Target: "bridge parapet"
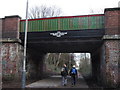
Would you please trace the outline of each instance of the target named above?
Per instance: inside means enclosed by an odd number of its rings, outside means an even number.
[[[57,17],[47,18],[31,19],[27,20],[29,21],[28,24],[28,32],[36,32],[47,31],[51,31],[66,30],[79,30],[94,29],[103,29],[104,27],[104,14],[99,14],[95,15],[91,15],[75,16],[71,16]],[[20,32],[24,32],[25,30],[25,20],[21,20],[20,23]]]

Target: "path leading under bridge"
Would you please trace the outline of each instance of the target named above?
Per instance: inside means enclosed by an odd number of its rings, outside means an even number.
[[[71,85],[71,79],[69,75],[68,78],[68,82],[67,86],[62,86],[61,83],[61,76],[59,75],[56,75],[52,76],[48,78],[41,80],[35,82],[26,86],[26,88],[89,88],[84,79],[82,76],[79,76],[77,80],[77,84],[74,86]]]

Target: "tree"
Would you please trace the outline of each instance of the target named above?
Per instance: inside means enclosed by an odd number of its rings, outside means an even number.
[[[55,6],[50,6],[50,7],[43,5],[39,6],[37,6],[30,8],[28,17],[30,18],[28,19],[42,18],[51,17],[55,16],[59,16],[62,12],[61,9]]]
[[[100,14],[104,13],[104,9],[96,9],[98,10],[94,9],[91,9],[89,10],[90,14]]]
[[[88,54],[84,53],[81,54],[80,63],[80,67],[79,71],[84,75],[92,74],[91,73],[91,65],[90,60],[91,60]]]
[[[73,54],[65,53],[48,53],[46,56],[45,62],[47,66],[47,68],[51,69],[51,70],[56,72],[60,72],[61,68],[62,68],[64,63],[66,63],[69,70],[71,67],[71,65],[75,64],[74,57],[74,55]]]

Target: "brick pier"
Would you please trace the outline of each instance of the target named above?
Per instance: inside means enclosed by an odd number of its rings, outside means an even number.
[[[119,78],[120,74],[119,70],[120,71],[119,65],[120,61],[120,8],[107,8],[109,9],[105,9],[105,34],[103,38],[104,42],[104,45],[103,45],[105,52],[105,58],[104,56],[105,62],[104,60],[105,64],[101,66],[104,66],[105,72],[103,73],[104,79],[106,84],[111,87],[115,87],[119,86],[120,82]]]

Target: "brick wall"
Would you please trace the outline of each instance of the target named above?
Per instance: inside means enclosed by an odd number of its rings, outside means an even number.
[[[0,20],[0,25],[2,32],[2,40],[0,40],[0,44],[2,41],[2,44],[0,48],[0,51],[2,51],[0,54],[2,58],[2,68],[0,68],[2,71],[2,76],[3,80],[17,80],[21,79],[22,68],[23,52],[23,48],[20,43],[19,38],[19,25],[20,17],[18,16],[8,16]],[[27,49],[27,64],[26,69],[27,67],[26,75],[27,73],[27,79],[35,79],[39,78],[38,79],[42,78],[43,74],[43,62],[44,54],[36,52],[37,51],[32,50],[31,52],[30,48],[28,51]]]
[[[1,53],[1,49],[0,52],[0,90],[1,90],[2,86],[2,60]],[[1,48],[1,43],[0,46]]]
[[[112,35],[119,34],[120,36],[120,7],[119,9],[117,8],[112,8],[110,9],[106,9],[105,12],[105,26],[106,32],[104,33],[108,35]]]
[[[2,19],[2,24],[3,22],[2,29],[2,37],[5,38],[19,38],[19,25],[20,17],[18,16],[6,16],[6,17]]]
[[[0,51],[3,51],[0,53],[2,57],[2,68],[3,80],[15,80],[16,78],[16,80],[20,79],[21,75],[21,71],[22,65],[21,67],[22,63],[21,65],[22,61],[21,62],[22,58],[21,60],[22,56],[22,51],[21,53],[22,47],[17,43],[3,43],[1,48],[0,46]]]
[[[0,90],[1,90],[2,86],[2,61],[1,54],[0,55]],[[2,37],[2,19],[0,19],[0,40]],[[2,46],[0,42],[0,48]],[[1,53],[1,49],[0,52]]]
[[[0,38],[2,38],[2,19],[0,19]]]
[[[2,65],[0,65],[1,66],[0,69],[2,68],[2,79],[5,80],[15,80],[20,79],[21,75],[20,76],[21,72],[20,70],[21,70],[22,51],[20,50],[22,50],[22,46],[20,45],[19,38],[19,25],[20,17],[18,16],[7,16],[4,18],[0,19],[0,30],[2,33],[1,37],[2,36],[1,38],[0,36],[0,44],[1,42],[0,51],[2,52],[0,52],[2,63]]]
[[[120,81],[119,80],[119,76],[118,78],[119,74],[120,76],[118,68],[119,67],[120,55],[120,37],[119,39],[120,35],[120,22],[119,24],[120,20],[119,22],[120,18],[120,8],[108,8],[110,9],[105,9],[105,35],[107,35],[104,39],[105,55],[105,74],[107,75],[103,75],[107,77],[105,78],[107,86],[112,87],[118,87]]]
[[[118,75],[118,62],[120,58],[120,47],[119,49],[120,42],[119,42],[115,40],[110,40],[112,41],[106,41],[105,44],[106,58],[105,56],[106,60],[106,76],[108,79],[107,78],[107,83],[111,85],[112,86],[116,85],[115,86],[117,85],[119,81],[117,80],[119,80]]]

